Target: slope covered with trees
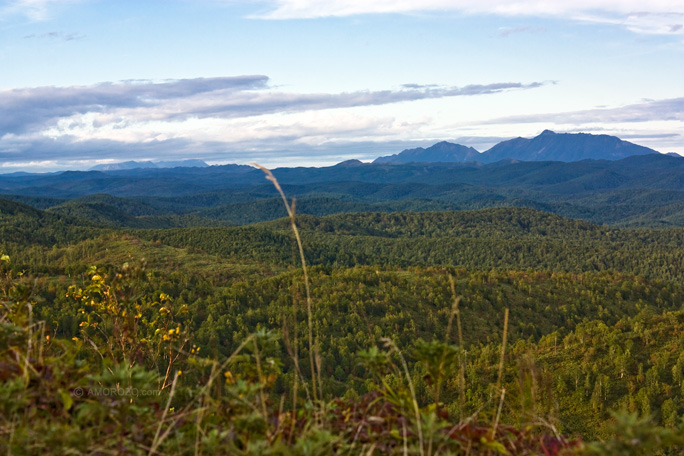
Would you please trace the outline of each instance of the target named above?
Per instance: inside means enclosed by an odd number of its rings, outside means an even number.
[[[684,224],[684,159],[662,154],[633,155],[619,160],[584,160],[571,162],[502,160],[494,163],[438,163],[366,164],[359,162],[345,162],[326,168],[279,168],[275,173],[287,194],[298,199],[298,213],[318,216],[350,212],[369,212],[470,210],[493,207],[525,207],[600,224],[636,227],[672,227]],[[102,172],[69,172],[46,175],[0,175],[0,192],[8,198],[41,209],[52,208],[55,212],[94,217],[109,226],[143,228],[181,226],[209,226],[216,223],[247,224],[285,217],[286,213],[274,189],[264,180],[262,172],[247,166],[226,165],[201,168],[141,169]]]
[[[130,454],[557,454],[571,450],[579,454],[676,454],[684,445],[683,265],[683,229],[617,229],[528,209],[502,208],[455,212],[370,212],[295,217],[309,270],[303,274],[296,241],[288,218],[246,226],[157,229],[123,228],[104,223],[77,202],[42,210],[6,200],[0,208],[2,240],[0,315],[0,447],[11,454],[102,454],[111,451]],[[129,201],[102,198],[99,202],[123,211]],[[136,217],[158,217],[156,210],[140,203]]]

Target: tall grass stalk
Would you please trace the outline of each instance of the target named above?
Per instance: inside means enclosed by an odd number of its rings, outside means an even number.
[[[420,455],[424,456],[425,453],[424,448],[424,442],[421,419],[420,411],[415,390],[408,366],[408,365],[402,353],[392,339],[388,338],[382,338],[381,340],[385,346],[391,348],[390,352],[395,351],[400,359],[407,381],[412,400],[412,402],[415,414],[417,428],[419,440],[419,447]]]
[[[449,279],[453,300],[452,315],[455,314],[457,322],[458,343],[461,350],[459,356],[459,371],[458,375],[459,387],[459,421],[463,421],[464,416],[463,412],[465,408],[465,349],[463,339],[462,327],[459,304],[460,304],[460,296],[457,297],[453,276],[449,274]],[[451,321],[450,318],[448,331],[450,331]]]
[[[504,322],[502,342],[500,356],[500,363],[499,361],[497,380],[496,389],[499,390],[501,386],[502,376],[503,378],[503,372],[505,357],[505,353],[507,341],[507,337],[509,318],[509,309],[506,307],[504,317]]]
[[[318,402],[318,395],[316,383],[317,378],[320,382],[320,373],[317,377],[316,370],[315,353],[317,349],[314,343],[313,328],[312,302],[306,261],[303,246],[295,218],[295,206],[294,202],[290,205],[285,194],[277,180],[270,170],[258,164],[253,163],[254,166],[262,170],[266,175],[266,179],[273,183],[274,186],[280,195],[289,217],[291,225],[298,247],[305,285],[307,310],[308,333],[309,356],[311,375],[312,390],[314,402]],[[295,334],[297,332],[295,326]]]
[[[450,341],[454,318],[459,312],[458,308],[461,297],[455,297],[455,288],[453,284],[453,278],[449,276],[451,282],[454,299],[448,321],[446,332],[445,332],[441,358],[440,357],[439,370],[440,374],[434,379],[435,383],[434,400],[435,410],[439,409],[439,401],[442,385],[445,379],[443,374],[445,370],[447,352],[450,346]],[[459,351],[463,349],[461,343],[459,346]],[[461,357],[459,353],[459,360]]]
[[[262,371],[259,350],[256,338],[253,341],[255,358],[257,370],[257,377],[259,380],[259,382],[264,382],[264,377]],[[263,388],[259,388],[258,394],[261,407],[262,414],[266,423],[268,420],[268,413],[266,407],[266,397],[265,399]]]
[[[170,434],[178,422],[185,418],[186,414],[190,413],[194,401],[189,401],[183,409],[177,413],[175,418],[169,424],[164,433],[160,435],[161,430],[168,414],[170,405],[174,396],[178,377],[177,371],[172,382],[168,400],[157,429],[153,442],[147,456],[158,454],[157,449]],[[209,396],[214,381],[218,376],[248,344],[254,340],[255,336],[252,334],[244,340],[230,356],[220,365],[215,360],[212,364],[212,371],[205,385],[203,385],[196,397],[203,399]]]
[[[501,388],[501,383],[502,381],[506,347],[509,317],[509,309],[506,307],[504,317],[504,324],[500,358],[498,369],[497,382],[495,391],[500,392],[501,394],[495,418],[492,427],[491,435],[493,440],[496,433],[502,409],[506,391],[505,388]]]
[[[150,448],[148,455],[156,454],[156,450],[165,438],[167,433],[161,435],[161,430],[164,422],[166,418],[167,414],[170,409],[170,405],[174,396],[178,378],[178,373],[176,372],[171,385],[171,389],[169,395],[163,414],[156,431],[152,446]],[[168,428],[171,429],[171,426]]]

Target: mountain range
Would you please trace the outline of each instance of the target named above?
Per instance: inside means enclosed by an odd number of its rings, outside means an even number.
[[[131,169],[144,168],[165,168],[188,167],[205,167],[209,166],[204,161],[197,159],[186,159],[188,160],[168,161],[161,161],[157,162],[147,161],[130,161],[117,163],[97,165],[91,168],[91,170],[104,171],[110,171]]]
[[[520,137],[498,143],[487,151],[480,153],[474,148],[443,141],[426,148],[407,149],[397,154],[377,158],[373,163],[377,164],[423,162],[468,162],[475,161],[483,163],[491,163],[506,159],[525,161],[553,161],[572,162],[586,159],[607,160],[617,160],[631,156],[658,153],[657,151],[622,140],[614,136],[604,135],[557,133],[546,129],[537,137],[530,139]]]
[[[506,206],[526,207],[598,223],[637,226],[684,226],[684,159],[663,154],[648,154],[616,160],[584,160],[570,163],[544,161],[528,162],[504,160],[496,163],[431,163],[377,164],[350,162],[322,168],[280,168],[272,170],[289,198],[297,198],[297,212],[318,215],[346,212],[376,212],[458,210]],[[0,175],[0,193],[2,197],[61,214],[76,216],[114,226],[184,226],[220,223],[242,224],[275,219],[286,215],[282,202],[262,171],[248,166],[224,165],[198,168],[137,169],[133,170],[70,172],[46,175]],[[167,219],[176,215],[183,219]],[[135,218],[123,217],[123,212]]]
[[[345,212],[380,212],[458,210],[506,206],[526,207],[597,223],[627,226],[684,226],[684,158],[663,154],[606,135],[560,134],[547,131],[535,138],[506,140],[483,154],[471,148],[443,142],[426,149],[415,149],[372,163],[349,160],[333,166],[316,168],[279,168],[272,170],[288,197],[297,199],[298,214],[324,215]],[[220,166],[116,169],[37,174],[17,173],[0,175],[0,196],[60,215],[96,221],[99,225],[137,227],[212,226],[219,224],[242,224],[275,219],[286,215],[282,202],[262,171],[249,166],[232,164]],[[483,163],[483,156],[489,160],[506,157],[497,161]]]
[[[588,159],[603,160],[617,160],[635,155],[654,154],[658,151],[626,141],[614,136],[604,135],[557,133],[547,129],[539,135],[530,139],[520,137],[500,142],[485,152],[480,152],[473,147],[442,141],[426,148],[419,147],[405,150],[396,154],[379,157],[372,162],[376,164],[429,163],[464,163],[469,162],[492,163],[507,159],[522,161],[553,161],[570,162]],[[139,169],[154,169],[184,167],[209,167],[204,161],[197,159],[174,161],[131,161],[109,164],[102,164],[92,167],[92,171],[117,171]],[[361,165],[360,161],[351,160],[340,163],[345,166]]]

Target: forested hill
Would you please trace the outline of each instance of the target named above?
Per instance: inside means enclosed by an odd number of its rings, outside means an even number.
[[[505,206],[526,207],[601,224],[660,227],[684,226],[684,159],[660,154],[629,157],[621,160],[587,160],[569,163],[555,162],[520,162],[502,161],[486,165],[477,163],[379,164],[346,163],[324,168],[279,168],[273,172],[289,196],[298,198],[297,212],[318,215],[352,212],[384,212],[462,210]],[[121,227],[139,227],[208,226],[222,224],[245,224],[276,219],[286,215],[278,195],[260,170],[245,166],[227,165],[200,168],[146,169],[22,176],[0,174],[0,191],[8,198],[58,213],[95,221],[106,226]]]
[[[606,189],[646,188],[672,190],[680,190],[684,173],[684,159],[668,155],[651,154],[625,158],[621,160],[585,160],[569,163],[548,161],[538,162],[520,162],[505,160],[485,165],[480,163],[410,163],[397,165],[375,164],[340,165],[317,168],[278,168],[273,171],[281,184],[308,185],[335,184],[350,182],[381,184],[410,184],[445,185],[462,184],[495,188],[518,187],[567,194]],[[80,172],[76,171],[44,175],[38,174],[19,177],[14,175],[0,175],[0,190],[6,194],[33,196],[70,198],[103,192],[116,196],[178,196],[218,190],[242,189],[264,184],[264,176],[260,170],[246,166],[224,165],[201,168],[141,169],[103,172],[99,171]],[[615,176],[607,181],[606,176]]]
[[[309,272],[304,276],[288,218],[241,226],[150,229],[163,221],[169,205],[204,205],[208,216],[212,198],[249,207],[245,194],[216,193],[189,199],[132,199],[101,195],[66,201],[53,198],[24,198],[44,210],[16,201],[0,200],[0,370],[0,409],[0,446],[9,445],[15,454],[93,454],[107,448],[147,455],[162,426],[172,430],[157,454],[198,454],[200,449],[219,454],[261,454],[274,447],[272,454],[358,454],[357,436],[380,448],[375,454],[421,454],[418,448],[442,446],[431,454],[565,454],[564,449],[579,449],[577,454],[669,454],[674,445],[684,445],[684,359],[681,336],[684,332],[684,229],[618,229],[527,208],[502,207],[463,211],[354,212],[324,216],[296,215]],[[208,220],[187,212],[174,220],[201,223]],[[119,390],[155,393],[122,396]],[[267,195],[266,186],[253,191]]]
[[[446,212],[341,214],[323,217],[297,216],[303,234],[306,256],[313,265],[348,267],[359,265],[399,266],[426,265],[452,265],[485,270],[510,268],[576,272],[615,270],[667,280],[684,280],[684,229],[620,229],[603,227],[528,209],[512,208],[497,208],[475,211]],[[286,266],[297,264],[295,244],[286,219],[272,222],[233,228],[199,228],[137,231],[135,235],[177,247],[188,247],[227,257],[254,260]]]
[[[4,251],[8,251],[7,244],[18,244],[24,246],[38,245],[48,247],[76,242],[99,234],[101,227],[87,220],[78,219],[37,209],[25,204],[11,201],[0,198],[0,241],[5,246]]]
[[[366,164],[351,161],[327,168],[285,168],[273,170],[294,207],[307,270],[303,271],[299,245],[281,198],[261,170],[240,166],[76,172],[0,177],[0,272],[0,449],[9,454],[150,454],[501,454],[662,455],[679,454],[684,446],[684,286],[684,159],[654,154],[614,161],[458,163],[452,164]]]
[[[590,271],[616,270],[664,280],[684,280],[684,229],[621,229],[601,226],[530,209],[505,207],[467,211],[407,212],[380,213],[376,212],[338,214],[327,216],[297,215],[297,222],[303,234],[307,260],[314,265],[346,267],[365,265],[408,267],[412,266],[451,265],[483,270],[515,268],[580,273]],[[138,218],[139,224],[123,229],[139,238],[171,246],[214,255],[240,262],[258,262],[283,268],[299,264],[288,220],[284,219],[237,227],[219,227],[201,226],[173,228],[171,222],[188,222],[188,218],[167,220],[163,217],[150,216]],[[0,229],[4,251],[14,253],[28,246],[61,246],[109,233],[116,233],[114,224],[35,209],[23,204],[6,201],[0,207]]]

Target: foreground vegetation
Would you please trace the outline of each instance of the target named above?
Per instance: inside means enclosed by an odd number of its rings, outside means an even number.
[[[469,213],[369,214],[298,218],[307,258],[314,266],[303,273],[288,221],[250,227],[131,231],[127,233],[9,204],[0,216],[4,253],[0,262],[0,450],[12,454],[680,454],[684,444],[684,314],[681,275],[682,233],[676,230],[625,231],[605,228],[522,209],[496,209]]]

